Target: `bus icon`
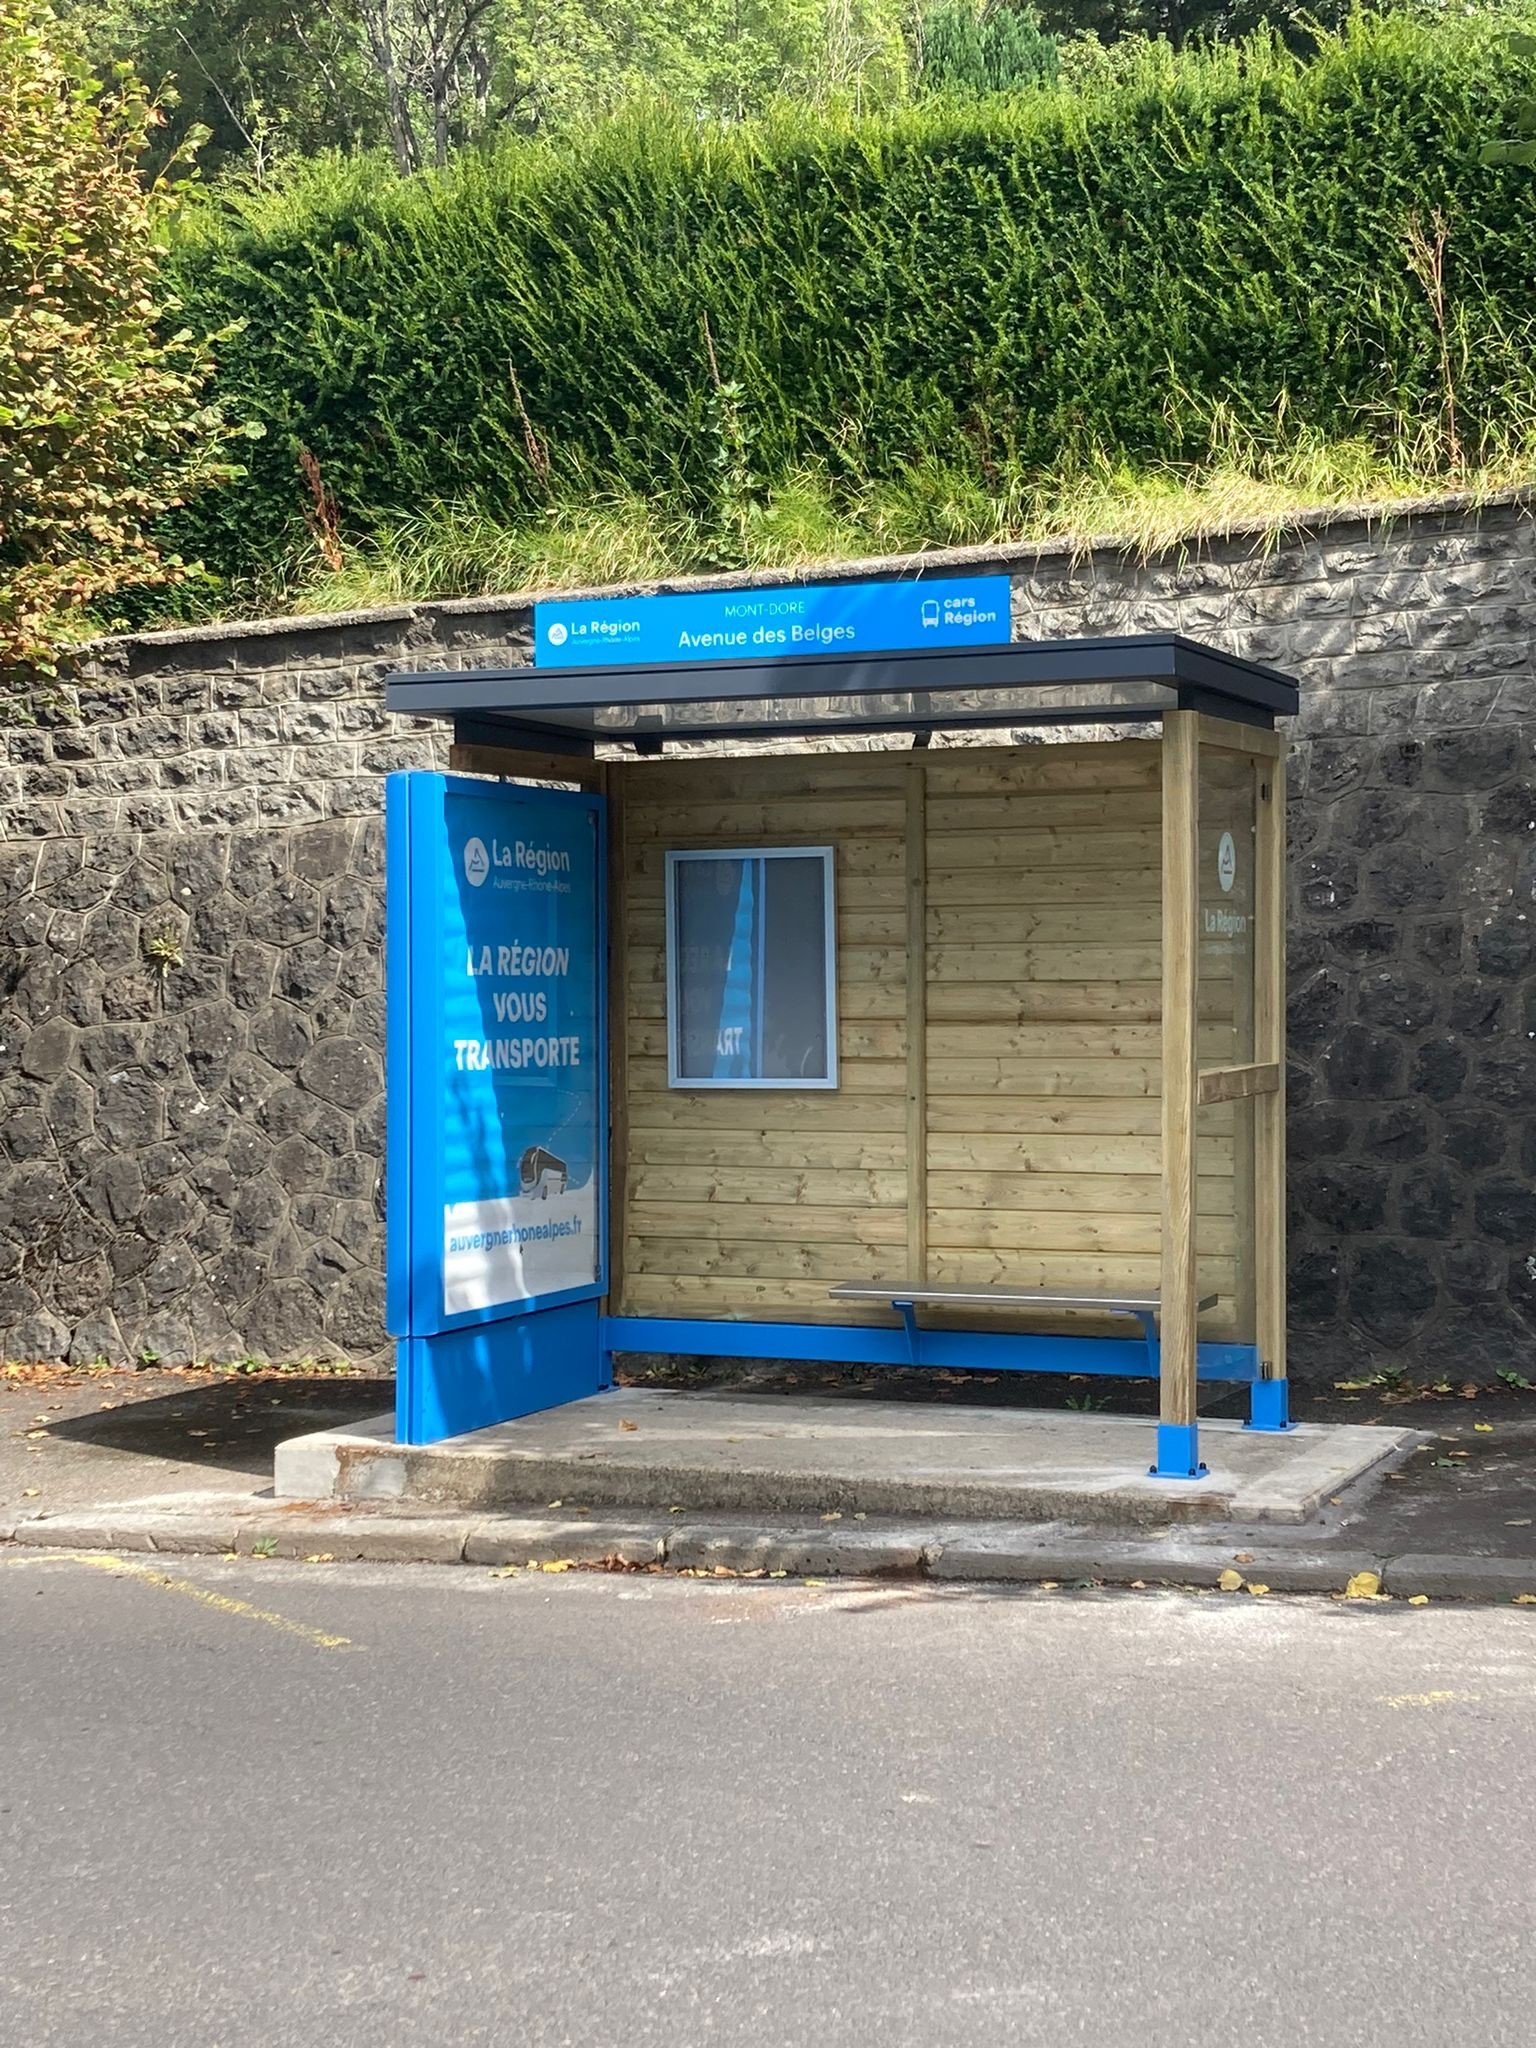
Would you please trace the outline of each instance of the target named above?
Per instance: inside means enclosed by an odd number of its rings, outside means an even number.
[[[568,1180],[568,1166],[564,1161],[543,1147],[535,1145],[527,1148],[522,1155],[519,1166],[519,1191],[521,1196],[547,1200],[551,1192],[558,1194],[565,1192]]]
[[[938,600],[928,599],[923,602],[921,610],[921,623],[924,628],[938,628],[940,611]]]

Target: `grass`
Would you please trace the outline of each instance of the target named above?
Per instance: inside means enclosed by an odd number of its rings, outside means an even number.
[[[313,614],[432,599],[637,583],[720,569],[793,570],[839,561],[968,545],[1059,543],[1080,556],[1099,543],[1116,545],[1143,559],[1237,534],[1250,534],[1261,552],[1306,518],[1368,505],[1388,515],[1392,507],[1456,490],[1476,502],[1515,487],[1536,486],[1536,432],[1513,437],[1462,468],[1447,466],[1433,446],[1388,457],[1363,440],[1332,442],[1302,434],[1283,454],[1269,453],[1222,426],[1204,463],[1142,470],[1107,456],[1050,477],[982,480],[970,471],[927,463],[840,501],[817,471],[800,470],[739,508],[727,532],[673,507],[622,494],[552,509],[533,522],[514,523],[483,506],[443,501],[342,546],[339,567],[308,554],[265,583],[208,590],[205,616]]]

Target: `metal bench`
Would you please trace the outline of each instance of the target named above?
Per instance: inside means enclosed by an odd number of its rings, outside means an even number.
[[[828,1291],[834,1301],[881,1301],[902,1317],[913,1365],[920,1363],[916,1309],[921,1305],[1047,1310],[1079,1310],[1133,1318],[1140,1326],[1147,1349],[1149,1371],[1156,1377],[1160,1368],[1158,1324],[1161,1297],[1090,1290],[1067,1292],[1042,1288],[962,1283],[936,1283],[911,1286],[851,1282],[834,1284]],[[1212,1293],[1198,1298],[1199,1313],[1214,1306],[1219,1297]]]

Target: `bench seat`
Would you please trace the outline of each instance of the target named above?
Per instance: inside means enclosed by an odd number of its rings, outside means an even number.
[[[1134,1295],[1094,1290],[1059,1291],[1035,1287],[963,1283],[883,1284],[847,1282],[834,1284],[828,1291],[831,1299],[845,1301],[881,1301],[894,1308],[905,1305],[976,1306],[1058,1309],[1067,1308],[1140,1317],[1160,1314],[1160,1296],[1153,1294]],[[1198,1298],[1198,1310],[1202,1313],[1215,1305],[1219,1297],[1212,1294]]]

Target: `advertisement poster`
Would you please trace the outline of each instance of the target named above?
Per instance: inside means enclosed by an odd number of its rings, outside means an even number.
[[[417,1010],[414,1052],[419,1114],[428,1124],[414,1140],[435,1154],[441,1210],[441,1318],[488,1311],[593,1287],[600,1281],[601,1066],[598,823],[595,805],[562,792],[498,789],[446,778],[436,847],[433,914],[424,928],[433,959],[421,960],[422,926],[413,949],[413,973],[436,976],[436,1001]]]

